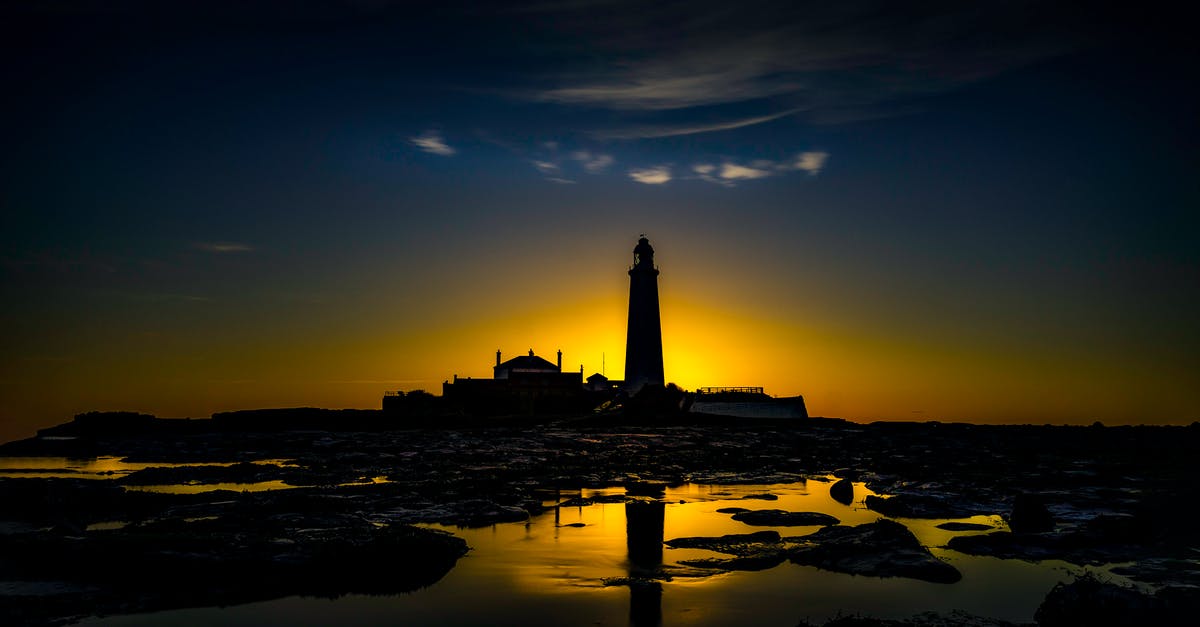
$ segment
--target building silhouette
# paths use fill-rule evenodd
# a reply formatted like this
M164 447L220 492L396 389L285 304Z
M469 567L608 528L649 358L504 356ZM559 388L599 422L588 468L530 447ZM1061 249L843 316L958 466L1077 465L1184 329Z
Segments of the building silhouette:
M503 361L501 352L497 350L492 379L461 378L455 375L453 381L443 383L443 397L453 407L474 414L528 414L578 410L587 406L583 384L582 372L562 372L562 351L557 352L557 364L535 355L531 349L527 354Z
M630 279L630 292L625 371L625 389L634 394L647 384L660 385L665 384L657 278L660 272L654 265L654 250L643 234L634 249L634 263L628 272Z

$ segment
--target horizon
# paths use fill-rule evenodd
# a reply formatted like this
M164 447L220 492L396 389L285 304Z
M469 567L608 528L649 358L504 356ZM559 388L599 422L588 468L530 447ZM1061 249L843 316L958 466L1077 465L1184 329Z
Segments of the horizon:
M631 250L642 232L656 248L666 380L682 387L761 386L774 396L803 395L811 414L857 421L932 421L986 424L1190 424L1200 418L1191 399L1200 383L1200 213L1195 175L1199 101L1192 41L1170 30L1171 14L1146 19L1046 6L910 7L890 12L871 3L842 8L763 2L754 10L709 3L409 7L385 3L295 6L265 2L241 9L132 1L112 8L81 2L6 8L5 81L22 89L3 105L10 148L4 156L0 368L0 443L18 439L87 411L134 411L179 418L270 406L378 409L385 391L423 389L436 395L452 377L490 377L495 354L563 354L563 370L623 378Z

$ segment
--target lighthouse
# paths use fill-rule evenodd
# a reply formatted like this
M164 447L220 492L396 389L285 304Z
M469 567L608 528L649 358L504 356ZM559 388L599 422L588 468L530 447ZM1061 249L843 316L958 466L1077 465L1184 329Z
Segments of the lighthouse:
M647 384L663 385L666 381L664 375L662 341L657 282L659 271L654 264L654 251L644 234L634 249L634 263L628 272L630 279L630 290L625 372L625 389L634 394Z

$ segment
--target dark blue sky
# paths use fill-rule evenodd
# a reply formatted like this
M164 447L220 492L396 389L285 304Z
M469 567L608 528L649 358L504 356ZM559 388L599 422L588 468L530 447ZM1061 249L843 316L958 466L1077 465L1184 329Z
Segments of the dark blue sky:
M448 365L389 366L429 348L390 325L427 331L460 309L521 311L528 299L587 300L578 275L618 265L640 231L650 233L678 282L680 302L717 283L730 302L722 311L751 316L772 333L794 333L800 356L811 338L873 338L845 354L898 365L931 349L941 365L920 376L877 367L869 378L800 368L789 385L773 360L762 372L679 365L684 385L753 383L687 378L758 377L842 416L887 418L937 406L938 381L960 358L993 384L962 385L940 414L967 420L1038 420L1037 404L990 412L1007 388L1053 406L1045 420L1190 420L1184 393L1200 384L1200 333L1192 319L1199 303L1196 40L1174 27L1182 17L1152 3L1116 12L1044 2L657 2L401 3L347 2L17 2L3 8L4 123L2 268L1 417L19 431L78 410L120 407L199 415L232 403L373 405L377 387L435 387ZM311 380L379 382L312 393L270 365L281 345L345 354L338 366L304 372ZM498 324L477 337L485 346L444 346L447 355L487 354L495 344L572 341L527 337L527 328ZM240 380L263 382L261 395L223 388L214 376L240 350L255 364ZM855 390L911 377L912 383L856 405ZM1047 378L1086 363L1100 370L1051 384ZM79 398L46 403L47 388L80 388ZM1133 401L1105 391L1124 381L1144 389ZM166 348L195 358L164 366L154 352ZM379 353L352 353L380 335L393 342ZM620 273L596 292L621 299ZM220 347L226 357L196 357L197 344ZM621 342L607 349L581 340L579 351L620 353ZM129 383L166 369L171 382ZM1069 388L1057 406L1036 393ZM754 362L756 355L723 353L725 361ZM87 383L96 370L107 372L103 385Z

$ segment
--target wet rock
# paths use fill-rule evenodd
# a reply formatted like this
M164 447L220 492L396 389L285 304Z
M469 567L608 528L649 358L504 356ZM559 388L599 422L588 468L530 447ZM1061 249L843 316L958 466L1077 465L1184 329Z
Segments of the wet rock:
M626 495L630 496L659 497L663 495L668 485L662 482L640 481L632 481L625 484Z
M1159 626L1194 625L1200 613L1200 592L1195 590L1165 589L1153 595L1102 581L1089 573L1069 583L1059 583L1050 592L1034 614L1039 627L1062 627L1084 625L1105 627L1154 625Z
M1140 548L1129 545L1098 543L1084 533L1054 534L1018 534L1005 531L999 531L988 534L954 537L947 542L947 548L971 555L982 555L1006 559L1020 559L1030 561L1038 561L1048 559L1062 559L1077 564L1099 565L1112 562L1127 561L1142 552Z
M890 517L907 518L961 518L987 512L976 511L976 508L954 502L949 496L921 494L901 494L887 498L869 494L864 501L867 508Z
M1139 559L1136 563L1114 568L1110 571L1115 574L1124 576L1134 580L1159 586L1173 586L1200 589L1200 562L1169 557Z
M684 537L668 540L664 543L671 548L700 548L733 555L740 555L758 551L763 544L778 544L782 541L779 533L774 531L762 531L746 534L730 534L713 537Z
M885 577L905 577L938 583L954 583L962 578L957 569L933 556L903 524L883 519L875 522L856 526L843 526L827 527L801 539L801 544L789 552L791 562L844 573Z
M741 498L744 500L762 500L773 501L778 500L779 497L776 495L768 493L762 494L752 494L746 495Z
M945 613L935 612L924 612L905 619L885 619L859 615L837 616L824 623L801 622L797 627L1020 627L1016 624L1001 620L974 615L960 610L953 610Z
M392 594L428 586L442 578L468 549L464 541L444 532L401 525L375 526L352 514L282 515L249 509L241 514L194 522L171 520L70 537L44 533L0 537L0 551L5 557L0 579L9 579L15 571L28 580L70 583L45 604L29 606L26 598L0 596L0 615L19 615L29 623L55 623L65 619L118 612L151 611L203 605L228 605L301 594L334 597L349 593Z
M1040 495L1025 493L1015 496L1011 515L1008 522L1011 530L1017 533L1036 533L1052 531L1056 525L1053 517L1046 507L1044 500Z
M818 512L791 512L783 510L771 509L769 510L752 510L734 514L732 518L745 524L755 526L822 526L835 525L841 522L836 517Z
M854 491L852 482L849 479L843 478L834 483L830 488L829 494L834 500L844 504L849 505L853 500Z
M757 571L772 568L787 560L787 546L776 531L763 531L747 534L732 534L716 537L686 537L669 540L665 544L672 548L698 548L734 556L733 558L705 558L680 561L680 564L693 567L725 571Z
M741 507L724 507L716 510L717 513L734 514L751 511L747 508Z
M759 571L773 568L787 561L787 552L782 550L766 550L756 553L728 558L703 558L680 561L680 564L692 567L724 571Z
M958 522L952 522L937 524L935 528L951 531L972 531L994 529L992 525L978 523Z

